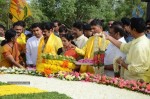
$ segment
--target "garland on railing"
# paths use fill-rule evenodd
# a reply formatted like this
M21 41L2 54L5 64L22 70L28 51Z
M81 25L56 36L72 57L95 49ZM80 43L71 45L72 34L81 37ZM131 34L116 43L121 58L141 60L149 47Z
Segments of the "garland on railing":
M150 84L145 82L139 81L129 80L125 80L121 78L113 78L105 76L96 75L88 73L69 72L67 72L61 71L57 73L52 73L51 75L51 72L47 71L46 70L43 74L38 72L34 70L26 70L15 67L11 68L1 67L0 69L0 73L3 74L24 74L36 76L45 76L49 78L54 77L54 78L58 78L62 80L75 81L80 81L93 82L95 83L109 85L114 86L120 88L124 88L130 90L139 92L143 93L148 94L150 95Z

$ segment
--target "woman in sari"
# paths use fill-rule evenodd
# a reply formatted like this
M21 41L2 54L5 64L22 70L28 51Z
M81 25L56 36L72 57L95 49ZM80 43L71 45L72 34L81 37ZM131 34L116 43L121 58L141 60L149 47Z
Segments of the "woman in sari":
M16 32L17 31L12 30L8 30L7 32L6 30L5 36L5 40L2 41L0 49L0 66L4 66L9 67L15 66L20 68L24 68L23 66L19 64L19 57L20 53L18 49L18 44L16 42L17 37Z
M63 45L63 53L62 54L66 56L71 56L75 58L76 60L78 57L78 56L75 50L71 48L72 46L71 45L75 43L71 40L73 40L73 36L69 34L63 34L62 36L61 34L61 38Z

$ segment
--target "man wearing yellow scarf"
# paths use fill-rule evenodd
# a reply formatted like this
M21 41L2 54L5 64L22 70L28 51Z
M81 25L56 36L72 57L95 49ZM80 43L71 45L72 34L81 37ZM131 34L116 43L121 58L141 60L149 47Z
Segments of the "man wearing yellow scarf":
M78 54L83 55L86 60L86 58L90 59L93 59L94 55L94 52L98 51L100 48L102 51L106 51L105 50L108 45L109 41L105 39L105 37L103 33L102 23L99 19L95 19L90 23L91 25L92 31L94 36L90 37L86 44L85 45L82 49L80 49L76 47L75 49ZM91 66L81 66L80 71L81 73L86 72L94 73L103 74L104 68L99 68L101 69L94 68ZM102 37L99 37L100 34Z
M61 39L58 37L54 35L53 28L53 23L45 23L43 26L43 38L41 38L38 48L38 52L37 61L36 65L42 62L41 54L44 53L50 53L54 55L60 55L58 54L62 53L62 49L63 45Z
M26 48L25 50L26 46L26 35L23 33L25 25L24 21L17 21L19 22L15 22L13 25L13 29L17 32L17 37L18 35L17 40L18 46L21 56L20 58L22 62L22 65L25 65L25 56Z

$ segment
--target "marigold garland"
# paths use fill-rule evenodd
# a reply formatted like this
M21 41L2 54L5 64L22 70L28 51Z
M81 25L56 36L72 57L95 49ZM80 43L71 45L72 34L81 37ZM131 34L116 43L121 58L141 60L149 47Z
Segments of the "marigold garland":
M74 68L75 70L75 66L73 62L74 62L74 58L66 56L57 55L47 54L43 54L42 56L43 60L42 58L42 63L37 64L36 69L37 67L37 71L42 72L46 71L44 70L47 69L51 70L51 73L56 73L60 71L64 71L71 72Z

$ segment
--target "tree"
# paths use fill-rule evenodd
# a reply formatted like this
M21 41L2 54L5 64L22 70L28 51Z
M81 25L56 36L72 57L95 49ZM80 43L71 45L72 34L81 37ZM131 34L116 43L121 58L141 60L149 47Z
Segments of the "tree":
M42 12L38 7L38 5L36 5L37 0L32 0L29 5L30 7L31 13L32 11L32 16L25 19L25 23L26 22L28 27L32 24L37 22L48 21L48 17L45 15L46 14Z
M9 0L0 0L0 24L2 24L6 27L8 27L9 15L8 17L9 13L8 15L9 11L8 8L9 10Z

